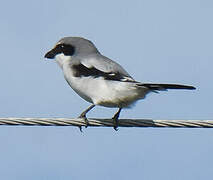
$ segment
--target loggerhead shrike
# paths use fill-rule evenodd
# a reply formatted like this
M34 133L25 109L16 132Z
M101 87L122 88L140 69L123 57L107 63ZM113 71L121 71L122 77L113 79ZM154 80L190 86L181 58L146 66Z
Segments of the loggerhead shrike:
M65 79L73 90L80 96L84 99L93 104L83 111L79 117L84 119L86 124L88 124L88 119L87 121L86 115L89 111L97 105L114 108L118 108L117 112L112 118L115 131L118 127L118 121L119 115L122 109L129 107L138 100L143 99L148 93L153 92L164 91L168 89L183 89L192 90L196 88L192 86L173 84L162 84L142 83L135 80L122 68L122 66L110 59L102 55L91 41L81 37L64 37L56 43L56 45L50 51L45 54L45 58L55 59L58 64L61 68L64 74Z

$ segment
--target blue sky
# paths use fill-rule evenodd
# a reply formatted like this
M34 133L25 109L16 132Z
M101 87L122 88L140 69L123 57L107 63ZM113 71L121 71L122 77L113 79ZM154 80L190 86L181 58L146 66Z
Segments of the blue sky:
M1 117L77 117L89 104L76 95L63 79L62 73L56 63L43 59L44 54L63 36L82 36L93 41L101 53L121 64L136 80L144 82L167 83L179 83L197 86L197 91L170 91L150 95L144 100L139 101L134 108L122 111L121 118L181 119L213 119L212 73L213 60L213 26L212 22L213 12L213 2L209 0L186 0L172 1L166 0L136 1L100 1L96 0L86 1L70 1L66 0L58 1L31 1L21 0L19 1L3 1L0 8L1 24L0 32L1 36L0 50L1 48L0 75L1 89L0 98L1 106L0 111ZM160 179L165 180L212 179L213 161L211 154L213 150L213 129L177 129L141 128L120 128L117 133L111 128L88 128L81 134L78 128L70 127L18 127L0 126L0 170L1 178L6 180L21 179L41 180L94 179ZM111 117L116 110L99 107L91 111L87 116L91 117Z

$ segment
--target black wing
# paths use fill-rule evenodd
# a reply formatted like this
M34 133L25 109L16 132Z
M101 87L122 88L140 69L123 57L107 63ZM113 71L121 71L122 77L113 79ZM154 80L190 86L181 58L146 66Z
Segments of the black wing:
M74 76L77 77L90 77L88 76L95 78L103 77L106 80L118 81L127 82L136 82L129 77L126 77L126 76L119 72L104 72L94 67L90 67L90 68L87 67L82 64L76 64L71 66L74 71Z

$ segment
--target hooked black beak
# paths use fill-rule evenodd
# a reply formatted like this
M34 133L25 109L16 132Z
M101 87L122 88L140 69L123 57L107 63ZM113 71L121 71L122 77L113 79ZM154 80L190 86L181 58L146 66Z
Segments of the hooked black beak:
M51 51L50 49L50 51L46 53L44 57L50 59L54 59L55 57L55 53L53 48Z

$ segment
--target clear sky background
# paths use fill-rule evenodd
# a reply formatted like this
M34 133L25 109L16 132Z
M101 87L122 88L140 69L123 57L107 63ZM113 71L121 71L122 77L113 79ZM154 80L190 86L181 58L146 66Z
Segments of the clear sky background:
M139 101L134 108L122 111L121 118L183 119L213 119L213 87L212 83L213 51L213 0L180 0L176 1L164 0L137 0L133 1L113 0L104 1L94 0L86 1L80 0L76 1L68 0L52 1L39 0L35 1L22 0L18 1L5 1L1 3L0 10L1 23L0 34L0 48L1 52L0 71L1 90L0 95L0 117L77 117L89 104L75 94L65 81L61 71L54 61L43 59L44 54L61 38L65 36L82 36L93 41L101 53L121 64L136 80L144 82L167 83L179 83L197 86L197 91L182 91L172 90L158 94L151 94L144 100ZM212 179L213 165L213 129L184 129L136 128L120 128L117 133L111 128L86 128L82 134L76 127L34 127L0 126L0 178L6 180L20 179L25 180L67 180L73 179L102 180L121 179L125 180L134 179L190 180ZM116 109L97 107L87 117L111 118Z

